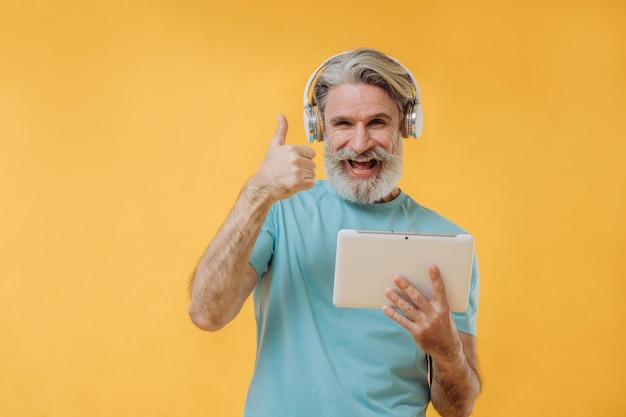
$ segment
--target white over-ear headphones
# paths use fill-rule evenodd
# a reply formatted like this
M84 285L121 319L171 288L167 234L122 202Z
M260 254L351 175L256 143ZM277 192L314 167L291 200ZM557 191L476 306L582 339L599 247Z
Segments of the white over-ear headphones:
M309 142L319 141L323 141L324 133L323 116L319 111L316 105L312 104L310 98L310 90L313 83L319 73L335 58L346 53L346 51L333 56L326 60L312 73L307 82L304 91L303 103L304 105L304 128ZM408 137L419 138L422 132L423 120L423 115L419 87L411 71L396 59L387 55L387 57L402 67L407 73L412 82L413 90L413 97L404 111L404 122L401 127L401 132L404 137Z

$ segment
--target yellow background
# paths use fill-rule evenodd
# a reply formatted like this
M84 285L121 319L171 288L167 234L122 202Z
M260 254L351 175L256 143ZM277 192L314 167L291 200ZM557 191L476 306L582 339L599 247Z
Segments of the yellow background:
M141 1L1 1L0 8L0 416L186 416L240 416L254 360L254 326L250 304L225 330L210 334L195 329L187 318L187 285L195 263L228 212L242 184L260 163L281 111L290 121L289 143L306 143L302 126L302 88L311 71L329 55L358 46L378 47L411 67L421 87L426 121L422 139L406 142L406 169L400 186L419 201L461 224L476 236L482 277L478 345L484 388L474 416L624 416L626 406L626 100L626 2L605 0L553 1L405 1L386 3L368 0L293 2L169 0ZM323 178L320 144L315 144L319 174Z

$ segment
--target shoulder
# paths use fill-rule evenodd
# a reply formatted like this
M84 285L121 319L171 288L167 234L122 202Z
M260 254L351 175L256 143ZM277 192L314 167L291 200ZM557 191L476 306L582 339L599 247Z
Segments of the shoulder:
M295 194L287 199L279 201L276 205L284 208L291 207L305 207L309 210L312 210L316 208L322 208L328 205L338 204L342 204L342 200L335 194L325 180L317 180L312 188L307 190L301 191Z
M308 219L314 216L320 216L322 212L334 211L339 201L325 185L325 180L317 180L311 189L301 191L286 199L278 201L271 208L268 217L273 218L290 219L290 221L295 221L300 222L304 219Z
M466 233L468 232L459 225L441 213L419 203L410 196L407 195L407 197L403 205L419 219L422 231L426 232L441 233Z

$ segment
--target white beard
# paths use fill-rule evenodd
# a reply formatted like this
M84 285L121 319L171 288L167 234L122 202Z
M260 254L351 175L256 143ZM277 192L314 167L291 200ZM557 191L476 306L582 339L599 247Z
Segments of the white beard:
M396 150L392 153L380 147L367 151L360 155L349 148L342 148L331 155L329 142L326 137L324 143L325 152L324 161L329 183L338 195L347 200L361 204L371 204L388 196L395 188L402 174L402 160L403 150L402 139L398 137ZM343 161L355 159L359 156L376 159L381 166L379 171L374 177L366 179L354 178L347 173Z

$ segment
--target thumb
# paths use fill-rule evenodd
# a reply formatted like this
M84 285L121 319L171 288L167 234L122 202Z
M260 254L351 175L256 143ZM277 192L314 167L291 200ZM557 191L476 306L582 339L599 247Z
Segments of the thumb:
M271 142L271 145L275 145L280 146L285 144L288 128L288 124L287 120L285 116L279 113L278 118L278 123Z

